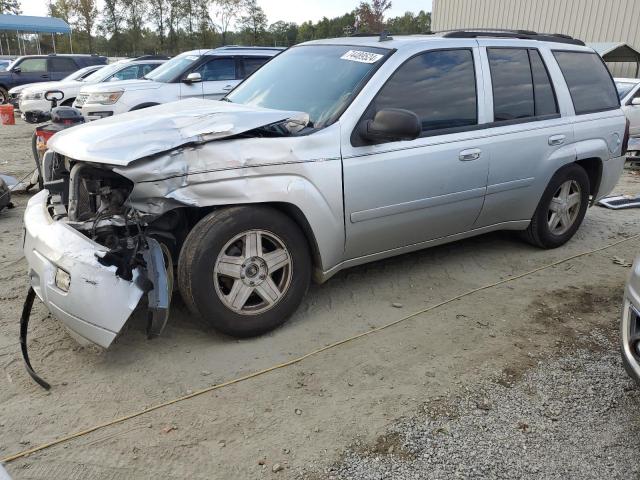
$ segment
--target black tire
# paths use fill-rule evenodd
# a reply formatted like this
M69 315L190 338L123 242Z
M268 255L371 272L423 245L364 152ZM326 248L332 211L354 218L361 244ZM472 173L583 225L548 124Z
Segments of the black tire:
M582 223L588 206L590 190L590 183L586 171L580 166L576 164L570 164L557 171L551 179L543 194L529 226L525 232L525 239L530 243L536 246L547 249L557 248L571 239ZM569 181L575 181L580 189L580 203L577 215L568 229L560 234L553 233L549 224L549 211L553 197L562 185Z
M59 106L65 106L72 107L73 104L75 100L75 98L70 98L68 99L63 101L63 103Z
M295 222L278 210L265 206L238 206L217 210L207 215L191 230L181 249L178 265L178 282L180 291L184 301L191 311L219 331L235 337L251 337L267 332L283 324L297 308L307 291L310 283L312 265L306 238ZM241 234L253 230L261 230L269 232L277 236L288 251L291 262L288 286L283 292L281 298L265 311L261 313L246 314L238 313L224 304L220 297L219 279L213 272L219 255L232 239ZM238 283L242 280L231 280Z
M0 87L0 104L4 104L8 102L9 96L8 91L2 87Z
M132 110L129 111L135 111L151 107L159 105L158 103L144 103L146 104L141 104L136 106L130 109Z

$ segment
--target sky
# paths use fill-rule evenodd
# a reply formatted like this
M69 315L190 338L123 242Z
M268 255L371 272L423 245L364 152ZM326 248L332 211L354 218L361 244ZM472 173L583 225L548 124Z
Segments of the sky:
M338 16L352 10L359 4L361 0L258 0L258 4L262 7L266 14L270 23L280 20L295 22L299 24L308 20L316 21L325 16L329 18ZM431 11L432 0L392 0L392 7L387 13L387 17L394 17L403 14L407 11L417 12L421 10ZM23 14L28 15L43 16L47 14L46 0L21 0Z

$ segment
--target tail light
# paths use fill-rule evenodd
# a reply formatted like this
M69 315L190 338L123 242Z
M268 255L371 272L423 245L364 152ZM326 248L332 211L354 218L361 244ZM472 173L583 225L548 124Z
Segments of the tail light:
M52 131L36 129L36 143L38 151L45 152L47 144L49 140L56 132Z
M629 141L630 137L630 122L628 118L626 118L626 122L625 131L622 142L621 151L621 155L623 156L627 154Z

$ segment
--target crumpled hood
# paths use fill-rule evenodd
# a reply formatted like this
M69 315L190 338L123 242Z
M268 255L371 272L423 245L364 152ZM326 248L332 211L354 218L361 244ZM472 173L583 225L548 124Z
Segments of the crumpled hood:
M308 123L308 114L299 112L275 110L211 100L195 99L187 99L118 115L76 126L58 133L51 138L48 143L49 149L73 159L121 166L125 166L135 160L151 155L167 151L189 143L200 143L232 136L263 126L286 120L302 125Z

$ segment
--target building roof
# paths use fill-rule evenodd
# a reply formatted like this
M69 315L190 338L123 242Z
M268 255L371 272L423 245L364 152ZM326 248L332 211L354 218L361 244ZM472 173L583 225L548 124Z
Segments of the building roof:
M594 42L586 44L592 48L604 58L607 62L636 62L640 60L640 53L628 44L623 42Z
M16 15L0 14L0 31L8 31L17 32L15 31L34 33L71 33L71 28L66 22L59 18L51 17L43 17Z

